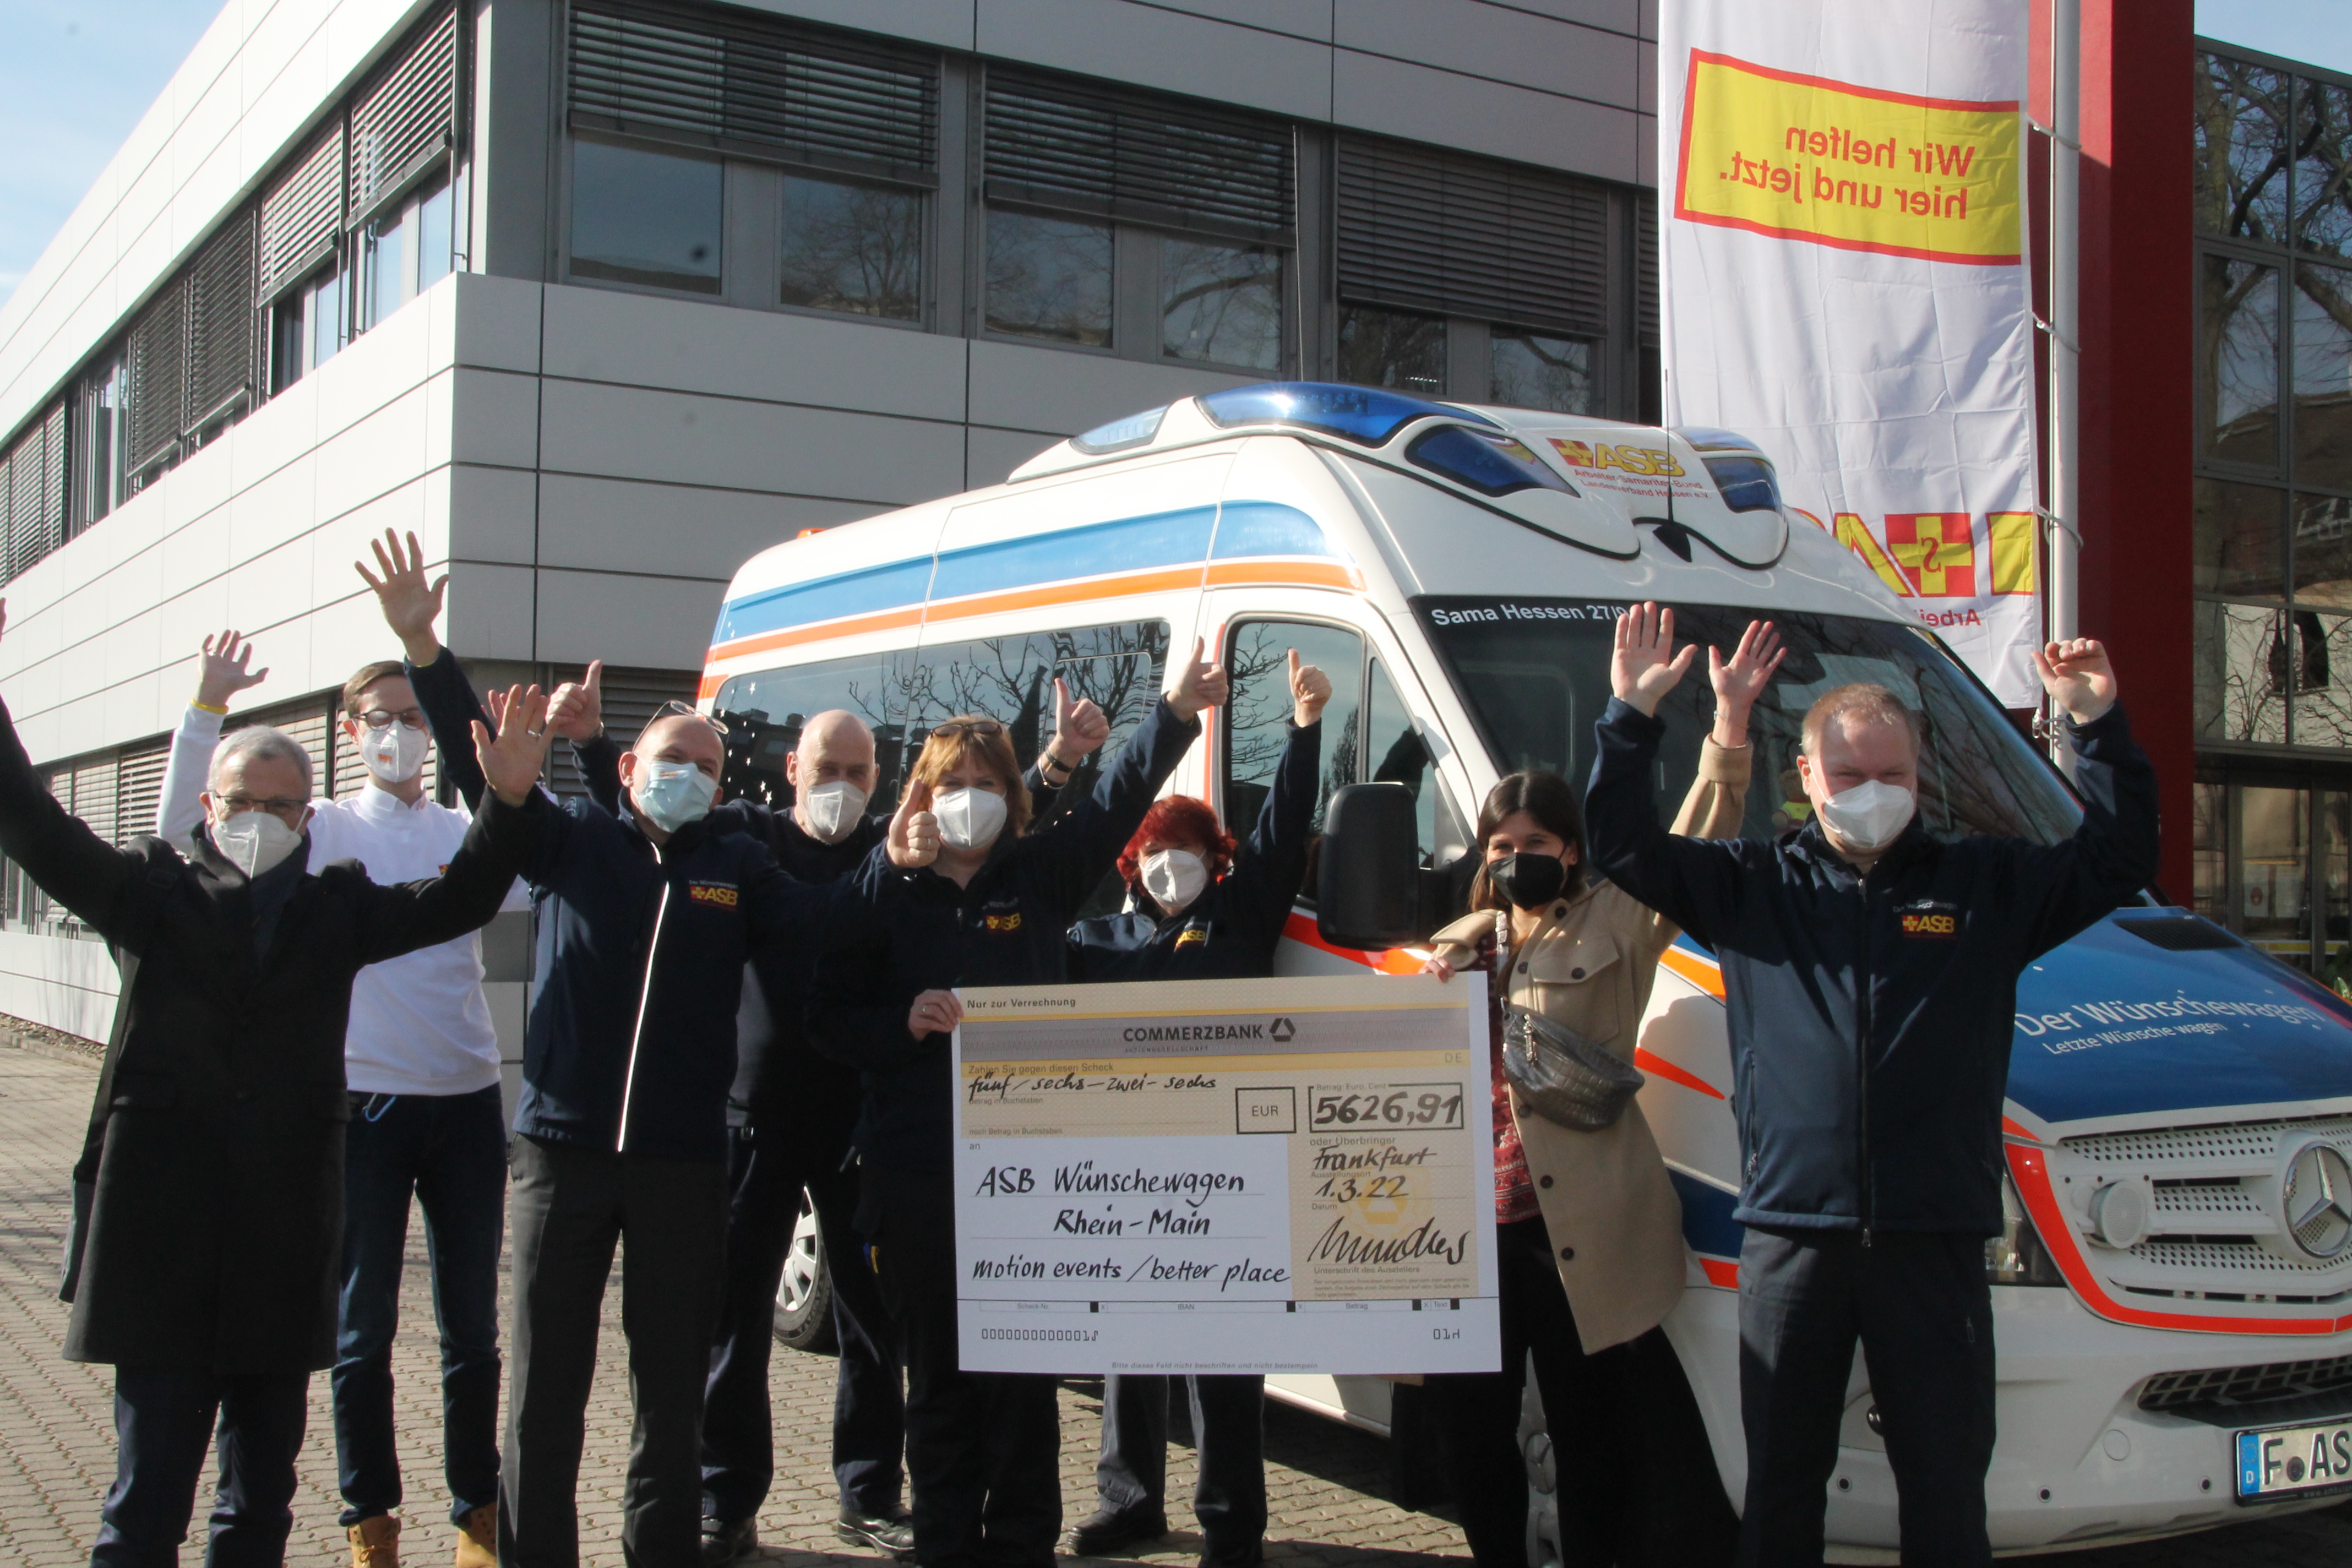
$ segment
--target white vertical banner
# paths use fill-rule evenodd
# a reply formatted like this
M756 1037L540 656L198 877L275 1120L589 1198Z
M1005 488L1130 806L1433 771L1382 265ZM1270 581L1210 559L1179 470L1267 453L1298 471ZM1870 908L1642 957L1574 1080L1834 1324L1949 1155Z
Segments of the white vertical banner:
M1732 429L1759 442L1778 466L1787 503L1844 542L2011 707L2032 707L2042 695L2026 651L2039 640L2033 348L2021 163L2029 5L2021 0L1664 0L1660 23L1663 358L1667 423Z

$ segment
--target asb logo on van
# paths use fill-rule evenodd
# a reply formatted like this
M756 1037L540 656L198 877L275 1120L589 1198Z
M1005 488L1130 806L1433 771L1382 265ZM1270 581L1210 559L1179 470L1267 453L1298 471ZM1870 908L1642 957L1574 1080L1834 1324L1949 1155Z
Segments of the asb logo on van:
M1616 468L1636 475L1675 478L1683 476L1685 471L1669 449L1600 443L1554 437L1551 443L1570 467L1588 470Z

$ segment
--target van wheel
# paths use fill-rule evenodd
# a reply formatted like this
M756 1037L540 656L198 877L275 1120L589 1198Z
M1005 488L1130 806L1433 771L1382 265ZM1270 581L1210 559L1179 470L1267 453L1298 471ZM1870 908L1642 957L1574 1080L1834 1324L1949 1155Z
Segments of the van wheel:
M831 1308L833 1293L819 1221L808 1194L803 1192L778 1289L774 1327L775 1338L791 1348L814 1354L830 1353L837 1348Z
M1642 1561L1657 1568L1724 1568L1735 1559L1740 1521L1719 1479L1705 1424L1678 1358L1664 1332L1654 1329L1633 1343L1635 1425L1632 1446L1637 1454L1676 1457L1675 1464L1650 1466L1641 1484Z

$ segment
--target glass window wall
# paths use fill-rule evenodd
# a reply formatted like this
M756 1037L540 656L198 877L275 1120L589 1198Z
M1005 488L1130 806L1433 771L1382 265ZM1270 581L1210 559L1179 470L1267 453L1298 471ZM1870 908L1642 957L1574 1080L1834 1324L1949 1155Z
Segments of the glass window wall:
M570 270L574 277L712 295L719 294L721 284L724 167L720 163L639 147L581 140L573 142Z

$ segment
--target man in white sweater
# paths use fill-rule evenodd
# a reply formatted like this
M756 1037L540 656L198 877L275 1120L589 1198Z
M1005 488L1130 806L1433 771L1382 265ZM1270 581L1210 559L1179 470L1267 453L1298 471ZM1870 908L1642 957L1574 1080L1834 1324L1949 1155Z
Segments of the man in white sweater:
M443 1357L445 1467L458 1568L494 1568L499 1464L497 1428L500 1372L496 1300L507 1173L507 1131L499 1088L499 1049L484 994L478 936L470 935L363 969L353 985L344 1058L351 1113L346 1146L344 1236L332 1400L343 1514L356 1568L397 1568L401 1480L396 1455L391 1354L412 1194L425 1213ZM467 833L467 813L436 804L423 788L430 734L397 660L362 666L341 691L340 728L368 767L368 784L344 799L317 799L309 826L314 864L355 859L379 885L438 877ZM229 631L205 641L198 690L174 736L159 809L158 836L178 844L203 821L199 799L232 696L268 675L248 669L253 647ZM506 908L529 907L519 883Z

